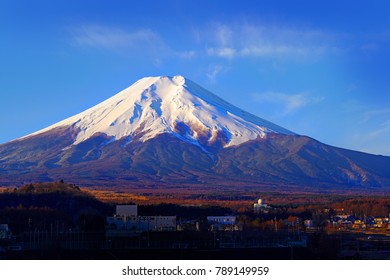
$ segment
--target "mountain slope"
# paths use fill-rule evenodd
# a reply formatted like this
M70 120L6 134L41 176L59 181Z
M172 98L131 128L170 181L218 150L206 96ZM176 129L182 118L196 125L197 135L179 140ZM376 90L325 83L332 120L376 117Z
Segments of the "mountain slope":
M141 79L128 88L103 102L81 113L40 131L27 136L25 138L61 127L72 127L79 130L73 144L78 144L92 137L97 133L103 133L115 140L127 137L129 141L134 138L145 141L163 133L171 133L185 140L196 144L200 142L214 142L222 133L226 139L224 146L236 145L259 137L263 137L270 132L289 134L293 133L272 123L254 116L228 103L182 76L173 77L151 77Z
M270 135L268 137L259 141L252 141L239 146L222 150L219 156L219 160L214 168L219 173L228 173L225 171L231 169L231 172L239 176L261 178L266 181L278 181L289 183L312 185L321 184L335 184L371 187L390 186L390 172L383 167L390 164L390 157L377 156L338 148L323 144L311 138L304 136ZM377 166L371 165L367 162L377 163Z
M145 78L111 98L88 110L42 130L0 146L0 184L10 185L35 181L46 181L63 179L85 185L124 186L190 186L199 185L212 187L238 185L264 186L264 184L326 187L332 185L342 189L348 186L356 188L390 187L390 157L377 156L328 146L308 137L297 135L279 126L245 112L219 98L192 82L180 76Z

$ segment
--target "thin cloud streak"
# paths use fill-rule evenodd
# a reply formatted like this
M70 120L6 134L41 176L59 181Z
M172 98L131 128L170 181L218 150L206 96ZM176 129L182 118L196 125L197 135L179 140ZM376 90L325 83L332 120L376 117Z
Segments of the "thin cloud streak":
M88 47L103 48L116 49L132 47L138 46L145 43L150 44L154 44L161 41L159 37L156 33L151 30L147 29L141 29L130 32L121 28L109 27L101 25L85 25L72 30L73 36L72 40L75 45L83 47Z
M210 48L207 50L207 54L210 56L215 56L225 58L231 58L235 57L235 56L237 52L235 49L231 48Z
M386 108L385 109L381 108L383 109L369 110L363 113L363 122L367 122L373 119L373 118L384 117L388 117L390 114L390 109Z
M154 58L154 65L161 66L161 61L166 58L172 57L186 60L190 60L200 55L199 52L193 49L185 50L176 50L168 45L162 36L152 30L146 28L142 28L130 31L123 28L113 27L102 25L84 25L71 29L71 43L73 46L87 48L107 49L121 53L128 50L133 51L137 51L138 54L145 54L145 53Z
M371 139L377 138L382 136L383 134L390 133L390 120L389 120L385 122L377 129L368 133L368 137Z
M213 57L231 60L237 58L247 59L256 58L268 58L277 57L298 59L316 57L326 54L337 48L337 46L328 47L328 39L332 36L322 32L309 30L305 31L297 31L293 29L260 25L238 24L233 27L226 24L215 24L210 28L196 29L194 40L205 47L196 50L192 49L177 50L174 46L170 46L165 42L170 38L164 38L159 34L154 31L147 28L141 28L133 30L128 30L124 28L112 26L107 26L103 24L88 24L69 29L71 30L71 40L72 44L78 47L95 48L101 48L113 50L127 50L129 49L154 50L155 55L177 57L181 59L191 59L195 57Z
M218 64L212 64L214 65L209 65L208 70L206 74L207 78L209 79L210 83L215 83L217 79L218 76L222 74L227 72L230 69L227 67L222 66L224 65Z
M278 27L261 25L237 24L234 28L227 25L220 24L215 27L211 34L209 45L214 43L214 46L208 47L207 52L208 56L220 57L230 59L238 57L273 57L277 56L290 57L317 57L329 53L336 53L340 48L334 43L336 35L314 30L296 30L292 28ZM210 31L205 31L204 34L210 33Z
M321 48L306 48L290 46L282 45L269 45L255 46L256 45L246 47L241 49L237 49L228 47L218 48L209 48L207 51L207 55L212 56L226 58L230 59L238 57L278 57L282 56L307 57L313 55L321 55L325 53L325 49Z
M226 46L230 44L231 44L232 40L233 33L231 29L231 28L226 25L221 24L216 27L216 31L215 33L217 42L222 46Z
M279 105L283 107L283 114L289 114L301 109L306 106L315 104L320 102L325 98L318 96L313 96L307 93L288 94L277 92L265 92L267 93L254 94L253 99L258 102L262 102L273 103Z

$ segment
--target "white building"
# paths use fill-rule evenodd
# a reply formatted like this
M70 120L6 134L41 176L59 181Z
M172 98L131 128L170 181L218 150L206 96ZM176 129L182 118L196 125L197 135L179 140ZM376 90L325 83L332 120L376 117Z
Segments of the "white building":
M253 205L254 212L262 212L269 209L271 207L264 203L265 202L261 199L258 199L258 202Z
M137 216L137 205L119 205L123 207L117 207L117 211L115 216L111 217L107 217L106 221L109 229L113 230L124 231L176 231L176 216Z
M237 222L237 217L235 216L208 216L207 219L208 223L215 224L229 225L236 224Z
M137 223L137 228L142 231L175 231L176 229L176 216L139 216L138 219Z

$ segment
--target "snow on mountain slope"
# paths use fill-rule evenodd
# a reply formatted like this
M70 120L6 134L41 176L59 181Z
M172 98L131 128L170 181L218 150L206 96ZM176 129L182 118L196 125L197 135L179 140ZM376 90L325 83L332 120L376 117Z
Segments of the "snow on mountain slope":
M152 187L177 186L182 190L198 185L209 188L224 186L229 188L251 185L261 188L269 183L291 191L290 187L294 185L303 187L316 186L321 190L327 190L331 186L344 191L353 187L360 190L380 189L390 187L390 157L376 156L325 145L309 137L297 135L283 128L243 111L219 98L196 84L180 76L170 77L151 77L142 79L111 98L81 113L28 136L0 145L0 184L10 186L35 181L39 182L65 179L91 186L123 186L144 188L148 186Z
M79 130L74 143L76 145L90 138L100 132L112 137L112 141L126 137L130 140L137 136L141 141L145 141L163 133L169 133L194 144L199 144L200 140L210 143L221 137L225 138L222 146L227 147L237 145L259 137L263 138L269 133L275 133L291 135L294 133L272 123L250 114L228 103L191 81L181 76L168 77L162 76L143 78L111 98L83 112L23 138L40 134L59 127L73 126Z

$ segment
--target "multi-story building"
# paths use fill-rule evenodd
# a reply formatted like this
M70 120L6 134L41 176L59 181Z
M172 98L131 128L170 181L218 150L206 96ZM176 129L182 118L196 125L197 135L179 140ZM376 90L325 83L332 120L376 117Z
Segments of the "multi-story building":
M138 232L147 231L176 231L176 216L138 216L137 205L118 205L116 215L106 218L108 229L122 231L140 231Z

